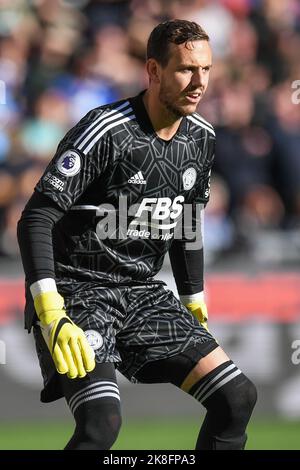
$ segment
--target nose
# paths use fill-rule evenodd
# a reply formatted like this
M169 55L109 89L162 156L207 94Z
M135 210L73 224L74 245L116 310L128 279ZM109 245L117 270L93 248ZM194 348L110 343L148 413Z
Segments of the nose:
M194 72L192 78L192 83L193 87L203 87L205 83L205 77L203 72L201 71L203 70L198 70Z

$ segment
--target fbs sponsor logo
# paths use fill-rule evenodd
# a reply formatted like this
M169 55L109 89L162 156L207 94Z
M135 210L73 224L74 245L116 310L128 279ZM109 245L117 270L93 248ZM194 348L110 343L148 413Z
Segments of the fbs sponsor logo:
M146 184L146 182L143 176L141 171L139 171L139 172L132 176L128 181L128 183L139 184Z
M163 230L167 229L168 230L175 227L177 223L177 221L183 210L184 196L180 195L174 198L174 200L168 197L156 198L143 198L134 217L136 218L130 222L130 226L136 226L149 225ZM148 219L149 213L152 219L150 223ZM172 222L169 224L170 218Z
M130 237L139 238L149 238L155 240L160 240L167 241L172 238L191 240L191 249L195 249L192 241L199 243L202 239L200 222L203 205L199 204L194 205L189 203L184 204L184 195L178 195L174 199L169 197L155 198L143 198L140 203L131 204L128 208L128 198L123 196L119 198L119 207L106 203L99 206L73 206L74 209L78 210L82 208L96 211L96 224L95 231L99 240L112 239L124 240Z
M104 342L103 339L102 335L99 332L95 330L87 330L83 332L86 334L85 335L90 346L91 346L93 350L98 350L98 349L102 348Z

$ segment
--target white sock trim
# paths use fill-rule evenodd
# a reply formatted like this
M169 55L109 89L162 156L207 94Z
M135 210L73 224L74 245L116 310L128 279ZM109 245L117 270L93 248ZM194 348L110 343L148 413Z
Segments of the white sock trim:
M55 280L51 278L47 278L36 281L30 287L30 289L33 299L38 295L42 293L49 292L53 292L53 291L57 292L57 289Z
M189 303L195 302L198 301L204 301L204 291L193 294L187 295L180 295L180 301L185 305Z

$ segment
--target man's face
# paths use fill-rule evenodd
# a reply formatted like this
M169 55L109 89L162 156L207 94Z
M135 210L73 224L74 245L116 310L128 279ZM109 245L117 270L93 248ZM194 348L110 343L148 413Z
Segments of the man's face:
M169 61L165 67L158 66L158 72L160 81L159 86L159 98L162 104L171 112L178 117L186 116L195 112L198 104L205 92L209 81L209 74L212 63L212 55L210 46L208 42L204 40L198 40L179 45L169 44Z

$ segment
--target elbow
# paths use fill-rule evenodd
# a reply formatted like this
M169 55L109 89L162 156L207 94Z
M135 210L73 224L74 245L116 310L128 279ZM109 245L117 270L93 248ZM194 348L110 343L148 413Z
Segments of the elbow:
M24 227L24 220L23 213L22 213L20 218L17 223L17 239L20 247L20 241L22 238Z
M26 212L27 211L23 210L20 218L17 223L17 231L16 229L17 235L17 239L20 247L21 243L21 242L26 236L26 234L28 230L28 223L29 221L27 216L26 218Z

